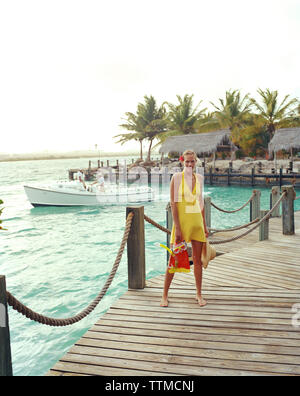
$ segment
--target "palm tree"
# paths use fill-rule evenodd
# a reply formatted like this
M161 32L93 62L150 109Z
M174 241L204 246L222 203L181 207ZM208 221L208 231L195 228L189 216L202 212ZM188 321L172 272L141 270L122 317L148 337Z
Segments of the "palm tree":
M122 145L131 140L139 141L140 145L140 158L142 161L143 157L143 141L146 137L143 129L144 127L142 123L140 118L135 114L130 112L126 112L125 114L127 118L125 123L119 126L126 129L133 132L129 133L125 133L114 136L114 138L118 138L120 139L116 142L121 144Z
M295 118L296 105L300 106L297 99L291 99L290 95L286 95L282 101L283 102L279 102L278 95L278 91L272 91L267 88L264 92L262 89L258 89L258 93L260 96L261 104L252 98L251 102L255 108L260 116L261 120L261 124L266 127L266 131L268 135L268 141L270 141L274 135L276 129L278 129L291 126L291 124Z
M145 138L149 141L149 145L147 157L147 161L150 161L152 145L154 140L155 139L166 131L167 122L166 117L166 112L164 104L158 107L156 101L153 96L144 96L144 103L139 103L137 113L143 127L143 131Z
M235 145L242 146L243 140L243 134L241 133L244 128L251 123L251 115L250 111L251 103L248 93L243 98L239 90L230 90L225 92L225 98L219 98L219 103L217 104L211 103L215 110L212 112L207 114L196 123L196 126L198 133L214 131L220 129L226 128L230 129L232 133L231 138Z
M151 152L153 140L156 138L166 130L166 112L163 104L159 109L153 96L144 96L144 103L138 103L136 114L128 112L125 114L127 118L125 124L120 124L121 127L134 132L116 135L115 138L119 138L118 143L124 144L130 140L136 140L140 142L140 153L141 159L143 159L142 148L142 144L144 140L149 140L149 146L147 156L147 161L150 161Z
M167 101L166 103L169 109L168 116L168 132L164 136L165 139L168 136L189 134L198 132L195 127L197 121L203 117L204 117L206 109L198 110L198 108L202 101L194 108L193 105L193 95L186 95L182 98L180 95L176 95L179 103L175 105ZM160 140L163 141L164 139Z
M300 125L300 104L298 100L298 103L295 109L295 111L293 115L290 123L290 127L299 127Z
M260 115L250 113L247 120L247 124L240 132L235 134L235 142L243 151L245 155L253 156L266 154L268 151L268 146L269 140L266 126L263 119Z
M225 100L219 99L220 104L216 105L211 102L215 109L213 115L219 127L224 128L228 128L232 131L234 130L243 128L247 124L247 120L249 116L251 103L249 99L249 94L245 95L242 99L241 94L238 90L230 91L226 91Z

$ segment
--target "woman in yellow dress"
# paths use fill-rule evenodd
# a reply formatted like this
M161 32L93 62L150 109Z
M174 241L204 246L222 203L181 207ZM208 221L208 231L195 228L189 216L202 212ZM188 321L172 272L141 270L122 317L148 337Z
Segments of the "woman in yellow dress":
M197 159L195 152L191 150L188 150L183 153L184 164L184 168L183 172L174 174L171 180L170 187L170 198L173 221L173 225L170 242L171 246L182 241L191 242L194 268L194 274L197 293L196 294L196 300L200 306L204 306L208 303L202 298L202 265L201 258L202 248L208 234L207 228L205 222L202 188L203 190L203 176L194 173ZM169 273L167 267L165 278L163 295L160 306L164 307L168 307L168 292L175 273Z

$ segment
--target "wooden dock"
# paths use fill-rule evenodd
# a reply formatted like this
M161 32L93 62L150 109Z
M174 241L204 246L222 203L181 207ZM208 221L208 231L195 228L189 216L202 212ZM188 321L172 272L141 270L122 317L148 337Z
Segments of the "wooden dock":
M94 180L98 171L101 171L106 179L114 183L120 180L125 180L129 182L133 180L138 180L143 177L143 181L151 185L160 185L169 184L171 178L174 173L182 170L182 167L169 168L165 166L158 160L152 161L153 165L141 166L137 164L135 167L131 168L135 163L133 158L129 164L119 166L119 160L115 160L114 165L108 160L106 160L106 165L100 160L97 161L97 166L92 166L91 160L89 161L88 168L77 168L68 170L69 180L74 180L74 177L80 169L85 176L85 180L88 181ZM300 175L299 171L293 171L293 164L291 163L289 168L285 169L281 168L278 171L274 169L272 173L262 173L258 167L253 167L249 173L242 173L232 170L232 164L225 170L218 172L211 167L206 167L202 162L205 185L232 185L269 187L273 186L292 185L296 188L300 188Z
M159 306L163 283L163 275L147 280L146 289L127 291L99 320L54 366L47 375L55 376L106 375L114 376L219 375L300 375L300 316L291 310L300 299L300 213L295 212L295 236L282 236L281 218L270 218L270 236L268 241L258 242L258 236L253 233L238 241L223 245L222 255L217 257L203 273L203 293L209 304L201 309L194 300L195 292L193 274L176 274L170 290L168 309ZM221 239L222 233L216 236ZM226 233L226 238L232 234Z

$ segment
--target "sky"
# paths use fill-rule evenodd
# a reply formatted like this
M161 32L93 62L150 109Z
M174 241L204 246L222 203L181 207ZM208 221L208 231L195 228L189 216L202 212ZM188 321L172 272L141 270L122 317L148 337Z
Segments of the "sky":
M138 143L130 143L123 146L117 144L113 136L126 132L118 126L123 123L126 112L135 112L138 103L143 101L144 95L153 95L159 105L165 101L177 103L176 95L193 94L195 107L201 100L200 108L207 107L211 109L211 102L217 103L219 98L224 97L226 90L239 89L244 94L249 93L257 99L257 88L278 90L282 97L287 94L300 98L300 0L254 0L250 1L226 0L111 0L107 1L77 0L0 0L0 152L66 151L94 149L96 144L99 150L114 151L138 149Z

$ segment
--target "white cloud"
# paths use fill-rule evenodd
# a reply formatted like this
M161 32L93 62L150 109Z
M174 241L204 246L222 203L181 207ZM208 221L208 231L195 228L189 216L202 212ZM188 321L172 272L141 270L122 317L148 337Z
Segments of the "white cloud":
M113 136L121 132L118 126L126 111L135 111L138 102L143 100L143 95L154 95L159 102L176 100L176 94L195 94L195 103L201 100L206 104L223 96L228 89L241 89L243 93L249 92L254 96L258 87L277 89L283 94L300 95L298 74L299 64L299 31L300 7L296 0L255 0L250 2L213 0L209 2L200 0L165 0L161 1L113 0L108 1L25 1L0 2L0 51L2 58L0 66L1 151L11 150L66 149L93 147L95 143L107 150L113 150Z

